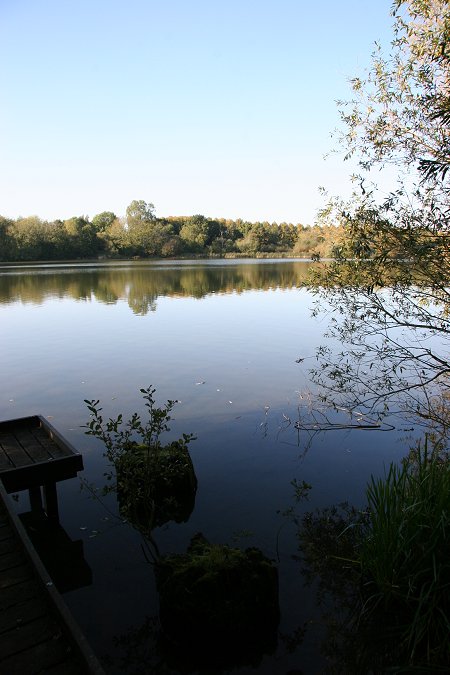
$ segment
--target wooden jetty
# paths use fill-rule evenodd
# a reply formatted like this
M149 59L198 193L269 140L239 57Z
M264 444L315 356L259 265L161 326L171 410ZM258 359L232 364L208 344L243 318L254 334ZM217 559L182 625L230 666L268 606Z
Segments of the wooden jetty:
M0 477L8 494L27 489L29 493L32 510L44 509L49 518L58 519L58 508L56 483L76 476L78 471L83 469L82 456L57 431L46 419L39 415L0 422Z
M36 552L19 518L12 508L7 493L29 489L31 506L46 513L50 519L57 520L58 512L55 482L76 476L83 465L81 456L39 415L0 423L0 673L11 675L104 675L104 671L71 614ZM42 503L41 487L44 499Z

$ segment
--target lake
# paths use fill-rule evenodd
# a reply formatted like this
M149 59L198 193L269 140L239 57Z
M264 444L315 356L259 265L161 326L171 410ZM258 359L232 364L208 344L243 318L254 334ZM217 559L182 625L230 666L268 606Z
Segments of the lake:
M185 552L193 535L200 532L211 542L240 548L257 547L273 561L278 571L280 618L274 645L255 647L256 655L226 664L226 673L319 673L326 662L320 648L324 635L314 587L305 586L292 514L345 501L361 506L369 474L382 474L386 465L406 454L411 431L397 420L392 431L343 430L323 432L298 430L296 421L309 419L316 406L309 374L327 326L327 317L311 318L312 296L303 285L311 263L304 261L217 260L213 261L128 262L15 266L0 267L0 333L1 349L0 420L36 414L44 415L84 456L83 479L93 487L103 487L107 468L100 441L83 433L90 416L83 400L100 399L105 417L145 410L139 389L154 385L158 404L176 398L168 441L190 432L197 436L189 448L197 480L196 502L186 522L168 521L151 533L161 554ZM58 484L61 525L82 552L86 575L69 585L63 596L108 673L165 673L196 672L201 666L184 662L181 654L168 654L160 644L158 620L159 601L152 565L147 560L140 533L120 517L115 494L99 500L76 479ZM312 485L307 502L296 503L293 481ZM28 510L28 496L21 492L15 505L19 513ZM207 663L201 672L222 672L220 664Z

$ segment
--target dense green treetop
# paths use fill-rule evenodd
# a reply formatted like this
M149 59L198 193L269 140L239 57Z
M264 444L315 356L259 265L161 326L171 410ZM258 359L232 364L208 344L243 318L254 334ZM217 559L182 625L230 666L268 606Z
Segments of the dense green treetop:
M92 222L93 225L98 232L103 232L110 228L114 222L118 218L113 212L105 211L100 213L93 217Z
M127 208L126 210L127 226L130 228L143 222L150 222L155 218L154 211L154 205L150 203L147 203L143 200L133 200Z

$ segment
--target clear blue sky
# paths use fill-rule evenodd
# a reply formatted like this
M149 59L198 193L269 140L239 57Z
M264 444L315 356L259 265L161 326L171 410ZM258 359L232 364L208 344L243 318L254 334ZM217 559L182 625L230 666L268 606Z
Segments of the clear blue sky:
M311 223L321 202L317 187L324 185L332 194L346 194L350 169L339 156L325 161L322 156L334 146L330 135L339 120L335 100L349 97L348 77L361 73L368 64L375 39L388 46L391 35L390 0L222 0L0 0L0 214L10 217L36 214L47 220L110 210L121 216L133 198L155 203L157 216L202 214L206 216Z

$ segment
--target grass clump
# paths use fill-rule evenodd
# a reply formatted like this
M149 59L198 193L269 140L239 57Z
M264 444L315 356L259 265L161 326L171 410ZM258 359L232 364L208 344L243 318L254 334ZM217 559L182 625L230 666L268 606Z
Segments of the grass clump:
M402 466L391 465L386 478L372 478L367 488L369 521L366 534L361 543L359 556L365 601L363 615L386 614L390 617L391 631L396 634L399 652L403 654L408 664L421 663L448 665L450 661L450 544L450 462L435 450L429 452L426 442L423 449L418 448L413 461L404 462Z
M448 672L450 654L450 460L437 448L430 449L428 441L418 446L401 465L392 464L383 478L371 478L366 490L367 507L361 511L344 504L304 514L299 531L299 539L307 574L310 579L318 578L319 599L333 599L335 607L334 618L340 613L341 618L329 620L330 632L325 649L329 658L350 673L371 672Z

